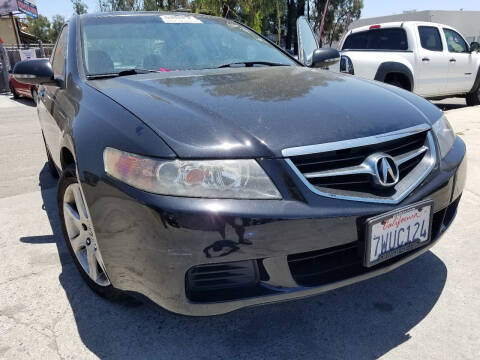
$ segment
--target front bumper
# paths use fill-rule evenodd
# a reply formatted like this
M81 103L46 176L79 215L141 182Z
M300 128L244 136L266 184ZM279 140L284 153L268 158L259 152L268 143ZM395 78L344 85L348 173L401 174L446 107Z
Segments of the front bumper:
M421 185L399 205L375 204L325 198L311 193L292 173L287 165L278 168L279 160L261 160L262 165L275 181L277 186L284 196L284 201L268 200L264 201L189 199L148 194L109 180L85 174L79 174L95 228L98 243L109 278L116 288L141 293L168 310L189 315L211 315L229 312L243 307L309 296L347 285L385 273L409 261L427 251L441 236L453 220L465 182L466 171L465 144L458 138L452 151ZM338 250L348 249L350 256L362 257L364 223L367 218L420 201L430 198L434 203L433 239L430 244L369 269L356 265L348 271L333 271L329 277L315 277L315 274L300 281L290 259L333 249ZM200 265L237 262L254 259L260 270L257 283L249 288L211 292L209 296L192 296L188 288L187 274L191 268Z

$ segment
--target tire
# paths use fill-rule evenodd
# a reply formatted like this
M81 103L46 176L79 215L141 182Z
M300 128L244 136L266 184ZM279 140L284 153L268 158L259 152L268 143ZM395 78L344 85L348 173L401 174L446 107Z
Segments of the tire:
M14 87L10 82L9 84L10 90L12 94L14 99L19 99L20 96L19 95L16 91Z
M47 157L47 161L49 172L53 178L57 179L59 178L59 174L55 164L52 158L49 150L46 143L45 138L42 133L42 135L45 147Z
M33 88L31 89L32 99L36 106L38 103L38 92L36 88Z
M76 175L75 166L69 166L61 174L58 186L57 195L57 204L64 240L77 268L84 280L92 290L103 298L116 299L122 292L112 286L103 266L100 265L101 257L100 252L96 245L96 240L93 225L89 217L88 206L84 200ZM94 281L91 275L92 272L96 275ZM78 231L78 235L75 235L75 231ZM89 265L94 263L94 267ZM90 269L94 269L91 273Z
M384 83L386 83L390 85L398 87L404 89L404 87L401 82L395 79L391 79L393 80L389 80Z
M466 98L466 102L468 106L476 106L480 105L480 87L478 90L468 94L467 94Z

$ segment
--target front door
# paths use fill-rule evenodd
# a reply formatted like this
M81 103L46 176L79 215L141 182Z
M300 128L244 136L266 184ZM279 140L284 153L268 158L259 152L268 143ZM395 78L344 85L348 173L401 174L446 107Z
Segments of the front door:
M57 41L51 60L54 76L57 81L56 85L41 86L39 90L38 103L38 113L46 142L55 163L60 167L60 153L59 149L61 138L61 127L60 122L66 121L66 117L62 109L57 100L65 91L64 87L65 81L65 67L67 51L67 41L68 27L65 25Z
M449 54L448 59L448 67L449 65L447 87L449 93L456 94L463 94L469 92L472 88L475 80L476 74L474 59L468 45L461 35L452 29L444 28L443 30L445 37Z

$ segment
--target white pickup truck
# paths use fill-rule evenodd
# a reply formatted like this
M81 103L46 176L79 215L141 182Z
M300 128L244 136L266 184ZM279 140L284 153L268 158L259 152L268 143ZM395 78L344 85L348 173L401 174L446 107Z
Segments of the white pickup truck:
M475 42L469 45L458 31L446 25L426 22L408 22L387 23L356 28L348 32L340 44L342 57L340 63L331 66L330 70L347 73L368 79L380 81L401 87L429 99L440 99L456 96L465 97L468 105L480 105L480 55L478 51L479 44Z

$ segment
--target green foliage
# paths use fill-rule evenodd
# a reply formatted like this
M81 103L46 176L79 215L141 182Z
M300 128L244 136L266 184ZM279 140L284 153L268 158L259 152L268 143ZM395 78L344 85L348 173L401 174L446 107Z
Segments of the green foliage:
M49 42L51 43L55 43L60 32L65 22L65 18L60 15L56 15L52 17L52 20L50 28L48 34Z
M35 36L43 42L47 44L50 40L49 34L50 28L50 22L47 17L43 16L44 15L39 15L37 19L32 18L28 17L26 22L28 27L28 32Z
M348 14L350 17L350 22L360 18L361 12L363 8L363 0L330 0L328 6L327 14L326 14L323 34L322 43L331 45L334 42L338 41L346 30ZM326 1L326 0L314 0L313 16L315 20L315 28L318 32Z
M131 11L144 10L149 11L189 9L197 13L204 13L233 19L243 23L266 36L270 37L283 45L296 45L296 18L304 14L308 4L310 9L310 17L315 23L314 29L318 32L326 0L98 0L98 7L100 11ZM363 6L363 0L329 0L328 10L326 15L322 40L323 44L331 44L339 40L346 29L348 17L352 22L360 17ZM65 20L59 15L53 16L51 25L46 17L40 15L38 19L28 19L29 32L45 42L54 42ZM87 13L87 6L80 0L71 0L75 14Z
M240 21L259 32L263 32L276 33L277 21L277 9L282 12L279 17L281 17L285 8L285 0L192 0L192 7L195 12L201 12L233 19Z
M143 0L143 10L148 11L169 10L184 9L189 8L189 1L187 0Z
M80 0L71 0L72 5L73 7L74 13L78 15L85 14L87 13L88 7L85 3Z
M120 11L134 11L141 10L143 6L143 1L139 0L98 0L98 6L101 12Z

